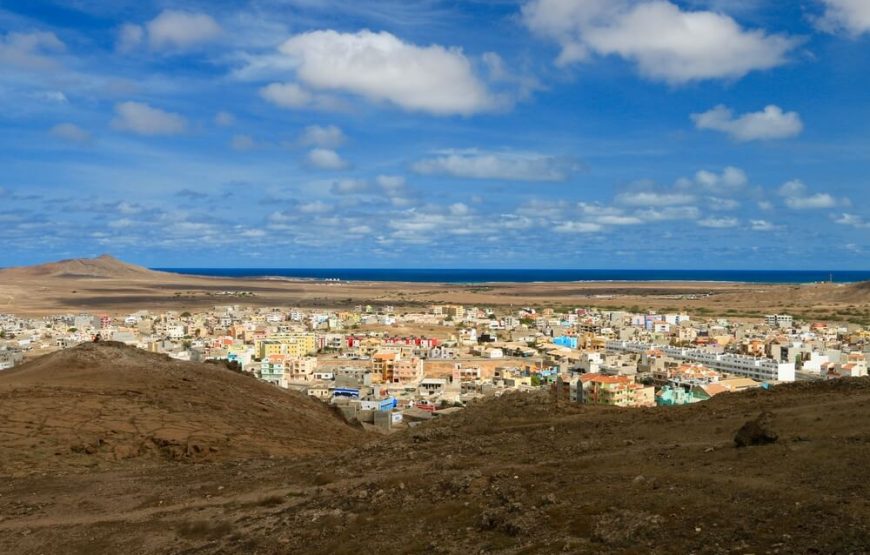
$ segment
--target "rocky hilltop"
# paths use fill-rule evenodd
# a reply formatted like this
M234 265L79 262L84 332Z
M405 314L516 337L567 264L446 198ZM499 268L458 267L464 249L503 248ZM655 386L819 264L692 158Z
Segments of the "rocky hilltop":
M367 438L338 422L326 408L223 369L177 362L113 345L97 345L53 355L1 376L0 552L33 553L585 553L862 553L870 543L870 487L861 469L870 458L870 379L778 386L772 390L720 395L708 402L682 407L639 410L580 406L553 401L548 395L505 395L389 437Z

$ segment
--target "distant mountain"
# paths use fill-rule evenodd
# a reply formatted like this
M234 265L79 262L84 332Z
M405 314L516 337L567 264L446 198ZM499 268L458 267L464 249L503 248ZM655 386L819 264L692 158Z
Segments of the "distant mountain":
M35 278L55 277L60 278L92 278L115 279L129 279L153 277L162 273L139 266L123 262L107 254L94 258L69 259L39 265L11 268L0 271L0 276L6 277Z

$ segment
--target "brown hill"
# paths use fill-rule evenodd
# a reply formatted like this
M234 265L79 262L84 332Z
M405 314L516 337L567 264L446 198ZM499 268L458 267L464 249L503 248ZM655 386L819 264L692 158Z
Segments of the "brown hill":
M290 456L333 450L339 444L353 444L363 434L345 425L325 405L300 394L288 392L217 365L182 362L119 344L110 343L84 344L69 350L56 352L0 374L0 467L6 472L67 465L85 465L138 457L195 461L237 459L247 457Z
M38 265L14 268L10 268L0 271L0 277L25 278L91 278L114 279L132 279L153 277L162 273L139 266L123 262L109 255L105 254L95 258L70 259Z
M388 552L397 550L417 553L866 553L870 540L870 485L858 469L870 458L870 379L778 386L774 390L721 395L706 403L682 407L635 410L555 404L546 395L510 395L476 405L461 413L339 456L334 466L361 478L353 484L334 473L336 483L329 495L309 496L304 502L288 503L272 517L236 527L236 532L264 552L282 549L282 545L312 553ZM738 449L734 434L747 422L768 411L775 443ZM334 532L325 538L317 527L304 524L309 515L324 515ZM232 552L242 546L226 536L221 546L201 550L209 553ZM225 516L227 522L241 523L231 512Z
M0 552L31 553L363 553L866 553L870 540L870 485L861 471L870 455L870 379L776 386L774 390L722 395L704 403L683 407L634 410L555 403L545 394L511 395L475 404L462 413L438 419L411 430L326 455L304 459L265 458L184 466L152 458L152 465L135 470L53 474L35 472L0 484ZM766 411L775 443L737 448L734 433ZM30 432L37 439L43 433L38 426Z

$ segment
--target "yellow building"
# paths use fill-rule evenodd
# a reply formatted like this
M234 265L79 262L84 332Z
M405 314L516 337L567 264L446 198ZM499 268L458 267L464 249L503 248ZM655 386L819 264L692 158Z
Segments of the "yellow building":
M378 353L372 356L371 362L371 366L373 373L380 375L382 383L389 383L406 384L419 382L423 377L423 361L418 358L403 359L396 353Z
M465 309L463 305L448 305L444 307L444 311L445 315L450 317L456 320L462 320L465 316Z
M271 336L266 338L255 340L255 352L258 359L264 359L272 355L288 355L292 358L302 358L306 356L316 354L317 351L315 333L290 333Z

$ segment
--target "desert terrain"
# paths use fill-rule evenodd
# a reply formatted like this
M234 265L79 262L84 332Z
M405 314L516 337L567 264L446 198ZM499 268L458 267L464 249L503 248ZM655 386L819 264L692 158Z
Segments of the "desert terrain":
M785 312L810 319L870 322L870 283L786 285L694 282L652 283L495 283L471 285L387 282L338 282L313 280L222 278L190 276L154 271L124 263L108 256L92 259L78 259L36 266L0 270L0 312L28 315L41 315L86 311L118 315L141 309L157 311L201 309L223 304L336 308L351 308L360 304L378 307L390 305L401 311L418 310L429 305L446 303L498 307L507 310L528 306L560 308L582 306L626 309L683 310L702 315L727 315L733 317L757 317L769 313Z
M630 409L568 405L543 393L506 395L389 436L369 435L338 420L324 407L213 365L169 362L165 357L110 343L84 345L39 359L0 375L0 553L65 553L449 553L862 553L870 543L870 486L861 471L870 454L870 379L784 385L773 389L720 395L708 402L678 408ZM735 432L764 413L762 444L736 448ZM173 439L161 445L162 429Z

